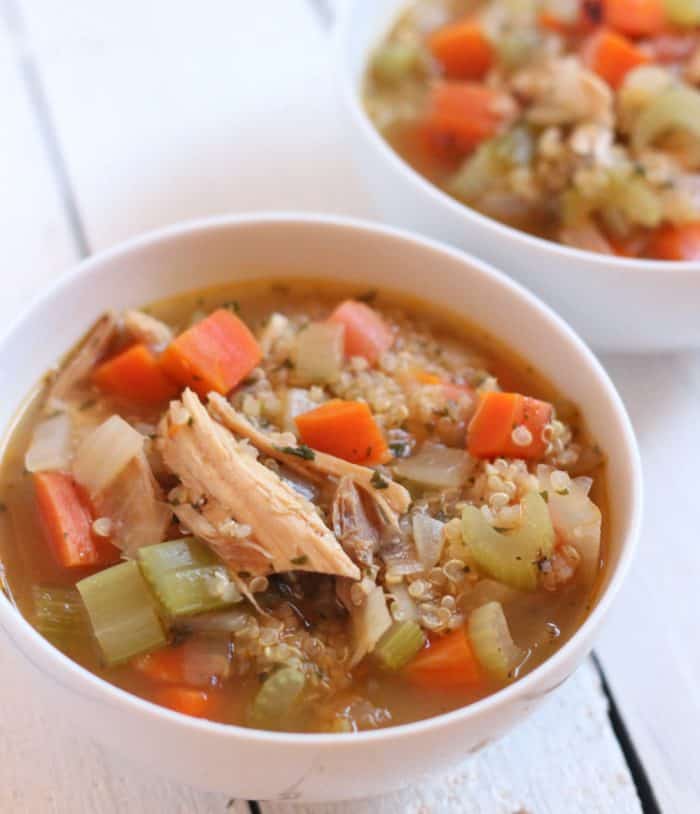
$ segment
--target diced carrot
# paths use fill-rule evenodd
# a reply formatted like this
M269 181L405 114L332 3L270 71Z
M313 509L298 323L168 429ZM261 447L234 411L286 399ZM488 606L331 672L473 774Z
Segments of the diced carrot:
M474 390L467 385L460 385L444 380L439 376L430 372L417 368L411 372L413 376L420 384L427 385L443 385L443 390L447 398L453 400L458 400L465 394L474 395Z
M66 568L110 565L118 561L121 553L108 542L97 537L92 530L93 517L88 501L82 494L71 476L62 472L38 472L33 474L33 479L39 516L45 537L57 562Z
M167 348L161 358L161 364L166 373L181 385L190 387L203 397L212 390L224 395L240 383L262 359L262 352L255 338L246 325L235 315L226 309L219 309L178 336Z
M430 100L426 123L434 138L447 140L462 152L470 152L481 142L498 134L506 118L510 97L476 82L439 82L434 86Z
M602 29L591 37L584 45L582 53L583 60L585 65L604 79L612 88L617 89L622 83L627 73L639 66L651 61L650 57L622 35L608 29Z
M367 404L363 402L344 401L337 399L329 401L306 413L297 416L295 420L302 443L313 449L324 452L354 463L363 464L384 463L389 457L387 444Z
M135 657L131 663L134 668L154 681L162 683L177 684L187 684L184 656L184 649L180 647L168 647Z
M655 259L673 261L700 261L700 221L677 226L669 225L660 227L651 236L648 246L648 255Z
M158 405L176 396L179 390L175 382L167 376L153 353L143 344L136 344L103 363L94 371L92 379L99 388L113 396L146 405Z
M416 369L413 373L414 378L421 384L428 385L442 384L443 380L440 376L421 369Z
M352 300L347 300L339 305L329 317L329 321L344 325L345 330L344 339L344 352L347 357L356 356L364 357L370 364L374 364L382 354L392 346L394 340L394 336L391 330L378 313L364 303Z
M645 256L649 238L648 234L641 230L622 237L606 233L605 237L613 249L616 255L621 257L636 258Z
M490 68L493 60L493 48L478 23L468 19L447 25L433 33L428 39L428 45L433 55L441 65L447 77L451 79L482 79Z
M214 718L217 696L210 691L206 691L185 687L172 686L159 688L154 694L154 702L180 713L199 718Z
M551 404L514 393L489 392L482 395L480 402L468 428L467 439L468 450L472 456L483 458L506 457L526 459L540 459L545 455L546 443L542 436L545 426L551 421L553 409ZM521 445L513 441L513 431L521 427L526 428L530 435L531 440Z
M607 24L618 31L632 37L640 37L658 34L662 32L666 23L664 0L604 0L604 19Z
M482 677L478 663L474 655L465 630L460 628L446 635L431 639L428 647L421 650L405 669L405 676L411 684L428 689L448 689L466 686L474 686L481 683Z

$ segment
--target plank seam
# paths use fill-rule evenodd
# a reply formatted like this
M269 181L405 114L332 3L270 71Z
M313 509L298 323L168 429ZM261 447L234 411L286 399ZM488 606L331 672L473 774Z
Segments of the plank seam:
M251 814L261 814L261 809L259 803L256 801L247 801Z
M334 22L335 16L334 11L330 4L329 0L308 0L309 5L311 8L313 13L320 25L325 30L330 30Z
M636 788L644 814L662 814L662 812L649 777L629 732L606 677L601 661L594 650L590 656L600 679L602 690L607 700L608 706L608 715L613 731L621 749Z
M4 17L12 40L15 45L15 53L20 74L24 82L29 100L58 190L59 197L64 207L72 238L77 252L82 259L91 253L73 187L59 143L44 88L30 47L26 28L15 0L1 0L0 11Z

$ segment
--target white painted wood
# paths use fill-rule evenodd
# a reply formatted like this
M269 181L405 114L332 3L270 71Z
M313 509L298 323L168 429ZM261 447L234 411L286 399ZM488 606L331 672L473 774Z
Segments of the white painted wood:
M586 662L569 681L553 694L533 716L504 740L487 748L444 777L436 777L393 795L332 805L306 805L261 803L263 814L464 814L563 814L592 814L599 812L626 814L641 812L634 785L623 767L620 751L609 725L605 700L600 691L597 673L590 662Z
M698 543L698 462L700 458L699 408L700 402L700 353L653 357L607 356L603 359L630 411L641 445L646 489L646 509L639 556L597 648L611 687L665 814L687 814L700 811L700 775L697 770L697 757L700 750L700 639L699 627L700 547Z
M46 281L70 265L75 258L75 250L38 126L20 71L20 43L11 37L5 17L0 12L0 229L2 252L0 262L0 282L2 286L0 297L0 326L6 323Z
M92 247L98 249L145 229L191 217L264 208L342 211L359 214L367 210L367 200L347 160L338 160L342 135L336 122L329 65L326 56L327 40L306 0L204 0L196 4L160 0L78 1L58 5L52 0L23 0L22 6L49 97L52 114Z

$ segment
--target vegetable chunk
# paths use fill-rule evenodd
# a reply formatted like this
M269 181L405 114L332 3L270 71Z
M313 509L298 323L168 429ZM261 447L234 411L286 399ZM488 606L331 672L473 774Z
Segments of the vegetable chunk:
M513 393L490 392L483 394L476 412L469 425L467 442L469 454L479 458L511 457L525 459L540 459L544 456L547 445L542 435L545 427L551 421L553 413L552 405L539 400Z
M616 90L622 83L625 77L630 71L639 66L650 62L650 57L622 35L610 30L601 30L592 37L584 47L583 56L584 64L608 82Z
M175 397L179 389L176 383L167 376L154 354L143 344L137 344L101 364L93 374L93 382L103 391L122 399L145 405L158 405Z
M83 497L71 475L60 472L39 472L34 474L33 479L40 519L45 536L58 563L67 568L108 565L119 560L119 552L112 545L95 537L92 531L93 518L87 499Z
M476 686L482 682L481 672L464 629L460 628L444 636L432 639L427 648L421 650L405 670L405 674L410 683L428 689L449 689L462 686Z
M367 404L363 402L344 401L336 399L325 403L313 410L296 417L295 421L303 443L310 447L357 464L372 464L385 462L388 457L388 446Z
M187 330L170 344L161 358L161 365L167 374L182 385L189 387L202 396L212 391L225 395L242 381L261 360L262 354L256 339L245 324L235 315L225 309L219 309Z
M359 356L363 357L371 364L376 363L380 356L392 346L394 339L392 331L375 311L364 303L348 300L339 305L328 320L345 326L344 351L346 357Z
M471 20L463 20L440 29L429 38L428 44L433 54L441 65L447 77L453 79L480 79L487 73L491 66L493 58L492 46L479 25Z

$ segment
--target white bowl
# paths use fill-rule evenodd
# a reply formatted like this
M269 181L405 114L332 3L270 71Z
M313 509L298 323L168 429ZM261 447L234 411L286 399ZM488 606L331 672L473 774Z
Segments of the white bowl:
M518 682L473 705L428 720L375 732L345 735L274 734L188 718L132 696L89 673L48 644L0 593L0 623L17 649L2 658L25 656L35 667L53 708L96 740L141 763L186 783L251 799L333 800L377 794L407 785L425 773L442 770L505 732L533 709L542 696L560 684L589 652L592 640L622 582L635 547L641 508L640 462L632 428L619 397L597 360L566 324L530 294L491 268L458 252L402 232L344 219L286 215L264 215L207 220L178 226L146 236L83 262L74 272L61 278L0 338L0 428L7 429L24 398L40 377L107 307L122 309L185 291L237 279L306 276L398 289L462 314L519 351L580 406L594 436L609 455L610 513L606 518L611 544L603 588L592 612L577 634L544 664Z
M412 169L384 140L365 113L361 98L361 87L369 56L408 0L347 0L336 26L334 54L340 109L344 117L344 128L355 157L358 171L365 180L386 221L453 244L490 262L527 286L559 312L596 349L642 351L700 346L700 262L662 262L609 257L562 246L530 235L497 222L456 201Z

